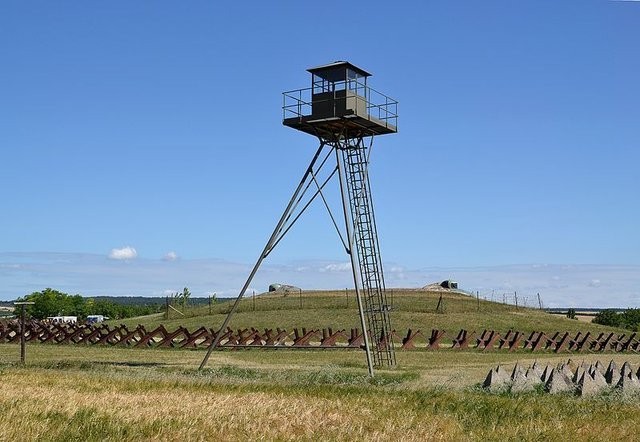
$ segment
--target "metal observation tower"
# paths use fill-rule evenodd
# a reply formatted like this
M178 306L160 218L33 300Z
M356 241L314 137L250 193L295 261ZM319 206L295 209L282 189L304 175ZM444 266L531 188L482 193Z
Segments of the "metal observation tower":
M260 265L312 202L319 196L327 209L345 249L350 258L369 372L373 376L373 367L394 366L396 362L383 270L369 180L368 167L374 136L395 133L397 129L397 102L369 87L367 81L370 74L348 62L341 61L309 69L311 76L311 87L283 93L283 125L317 137L319 146L284 212L234 304L209 348L200 368L204 368L212 350L218 346L219 340ZM339 182L344 230L343 236L322 190L336 175Z

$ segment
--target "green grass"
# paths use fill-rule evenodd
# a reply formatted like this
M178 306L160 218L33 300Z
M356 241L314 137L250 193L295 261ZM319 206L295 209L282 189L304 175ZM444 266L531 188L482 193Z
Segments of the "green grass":
M409 329L419 329L428 334L434 328L447 330L447 340L452 339L460 329L479 332L485 329L492 329L503 333L511 329L529 333L533 331L544 331L548 333L588 331L597 333L608 331L624 331L595 324L570 320L562 316L549 314L536 309L519 307L481 300L479 304L474 297L449 292L443 296L444 313L435 313L440 293L421 290L411 290L393 289L389 295L393 302L391 317L393 328L402 333ZM319 291L290 294L262 295L243 299L230 324L232 329L255 327L259 330L281 328L288 329L305 327L309 329L331 327L335 330L341 329L360 328L356 301L353 291ZM133 327L142 323L148 330L163 324L170 330L182 325L193 331L201 326L215 329L220 326L231 306L231 302L222 302L212 306L210 315L208 306L187 309L185 318L172 311L168 320L161 314L112 322L121 323Z

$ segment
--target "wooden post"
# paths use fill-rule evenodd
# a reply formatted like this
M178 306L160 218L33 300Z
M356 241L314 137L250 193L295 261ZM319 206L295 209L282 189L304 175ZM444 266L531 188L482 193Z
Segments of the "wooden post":
M539 305L539 309L542 310L543 310L542 302L540 296L540 295L538 292L537 295Z
M26 352L25 313L25 309L26 305L32 305L36 302L21 301L23 302L15 302L14 305L16 306L20 306L20 363L25 366L26 360Z
M165 304L166 310L165 315L165 319L168 320L169 318L169 296L166 296L166 300Z
M514 291L514 295L515 303L516 311L518 308L518 302L517 293L518 292Z
M21 355L21 364L24 365L26 360L26 353L25 318L25 305L21 305L20 322L20 333Z
M476 291L477 303L477 309L479 312L480 308L479 291Z

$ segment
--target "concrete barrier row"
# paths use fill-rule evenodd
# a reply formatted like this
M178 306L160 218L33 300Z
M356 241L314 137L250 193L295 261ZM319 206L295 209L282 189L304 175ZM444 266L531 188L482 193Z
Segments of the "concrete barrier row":
M552 394L565 393L588 397L597 395L607 391L618 390L626 394L640 394L640 369L635 369L626 361L620 368L612 359L606 368L600 361L589 364L584 362L577 364L570 360L553 366L549 364L543 365L537 362L526 368L517 363L510 371L501 366L491 369L487 375L483 384L483 388L494 393L508 392L515 393L522 393L537 390Z

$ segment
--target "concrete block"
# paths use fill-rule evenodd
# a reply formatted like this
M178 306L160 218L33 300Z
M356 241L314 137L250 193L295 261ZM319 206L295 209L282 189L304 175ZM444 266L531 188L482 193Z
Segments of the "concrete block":
M620 379L620 372L618 368L616 363L612 360L611 360L605 373L605 378L608 384L612 386L616 386Z
M569 364L560 364L559 369L562 371L566 378L570 380L573 379L574 375L574 373L572 369Z
M583 369L584 371L588 371L586 370L588 369L590 365L588 364L583 360L580 364L579 367Z
M609 385L606 380L603 374L599 370L594 368L594 370L592 374L592 379L593 377L594 382L602 388L607 388Z
M600 393L604 387L598 385L589 373L582 371L582 374L577 384L577 390L579 395L583 397L591 397L596 395Z
M553 372L553 368L549 365L547 365L543 371L543 373L541 377L541 381L546 384L550 377L552 372Z
M574 391L574 384L570 380L565 374L562 369L557 368L552 371L548 381L546 382L545 386L545 390L551 394L555 394L565 392L570 392Z
M627 360L622 366L620 373L621 377L629 377L634 375L633 370L631 366Z
M540 382L538 378L534 375L530 377L527 376L520 371L513 380L510 392L515 393L521 393L526 392L533 391Z
M535 375L536 376L540 379L542 379L542 376L544 371L544 367L541 366L536 360L530 367L527 371L527 375L528 377L530 373Z
M534 385L538 385L543 383L541 377L542 376L531 368L525 373L525 377L526 377L528 382L530 382Z
M637 393L640 392L640 381L634 376L621 376L616 386L616 388L623 392L625 394Z
M576 369L574 374L572 378L572 382L575 384L577 384L586 372L583 368L582 366L578 366Z
M512 371L510 378L513 382L521 374L523 378L525 374L525 369L518 363L516 363Z
M488 374L483 384L483 388L491 392L500 392L505 391L510 387L511 383L510 377L506 373L499 365L496 369L491 369Z

